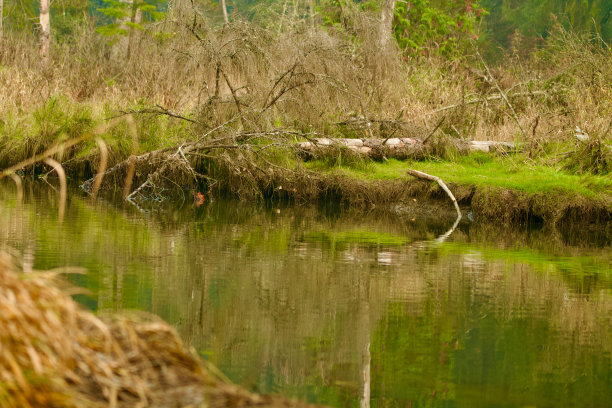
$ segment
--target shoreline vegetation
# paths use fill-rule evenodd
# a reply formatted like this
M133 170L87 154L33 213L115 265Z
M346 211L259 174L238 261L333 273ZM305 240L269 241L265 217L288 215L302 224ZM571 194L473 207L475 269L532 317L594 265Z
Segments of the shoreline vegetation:
M348 48L354 38L338 31L298 26L279 34L251 23L237 22L216 28L194 9L185 6L169 10L167 18L138 36L139 47L126 56L118 45L109 45L96 35L93 26L84 25L78 35L52 48L50 65L40 65L35 43L23 37L6 35L2 38L0 80L0 167L7 169L1 175L49 175L54 169L45 158L59 163L72 183L83 183L88 193L119 191L133 203L154 202L170 198L226 194L243 199L335 200L349 206L366 207L385 205L421 196L446 197L439 187L407 177L405 169L425 171L446 181L462 206L471 206L476 222L559 225L598 223L608 228L612 217L611 175L612 57L607 44L557 28L543 48L526 59L509 55L505 65L491 69L477 52L449 62L437 56L402 58L394 49L377 47L374 22L357 13L353 16L355 35L362 39L358 47ZM389 142L414 139L416 148L404 154ZM350 148L350 140L366 140L386 147ZM344 144L323 147L315 140L346 140ZM490 153L469 152L477 140ZM105 174L96 187L94 180Z
M351 207L385 205L419 196L446 197L440 188L408 177L405 169L427 171L447 182L461 205L472 207L476 222L558 225L563 224L600 224L608 228L612 219L612 131L612 53L603 39L575 34L557 25L543 47L524 58L509 52L502 64L490 68L476 47L451 60L435 55L404 55L391 46L379 47L377 20L364 11L351 11L351 32L295 23L278 33L254 23L237 21L217 27L193 6L179 1L163 19L131 37L127 53L120 43L110 44L96 33L95 24L85 22L72 35L53 45L47 63L41 63L35 40L7 32L0 40L0 166L3 176L47 176L60 166L72 183L82 184L89 193L117 191L134 204L155 202L170 198L226 194L243 199L335 200ZM414 139L416 148L403 155L389 142ZM373 146L358 150L346 144L353 140L375 141ZM347 140L324 148L315 140ZM490 153L470 152L475 142Z

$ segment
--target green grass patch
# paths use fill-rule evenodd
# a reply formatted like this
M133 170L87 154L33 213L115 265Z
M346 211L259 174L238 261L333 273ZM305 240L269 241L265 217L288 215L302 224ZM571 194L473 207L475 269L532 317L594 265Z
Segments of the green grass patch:
M56 143L80 137L107 123L109 118L116 117L119 111L140 109L149 106L144 100L132 106L125 107L75 101L62 94L58 94L40 102L39 106L29 111L12 111L0 112L0 167L7 167L43 151ZM138 139L138 152L142 153L179 144L190 138L192 133L187 122L164 115L144 114L133 115ZM120 120L99 136L103 138L109 148L112 162L126 159L133 151L133 142L127 120ZM74 160L82 162L92 160L97 164L99 147L92 138L63 153L61 158L64 163Z
M363 168L343 166L327 166L326 162L314 161L306 164L310 169L329 172L333 172L360 179L372 180L398 179L407 177L405 169L409 168L425 172L439 177L446 182L481 187L488 186L504 188L522 191L529 193L543 193L560 192L578 194L588 198L595 198L603 195L609 195L612 190L612 179L611 175L574 174L551 167L538 164L525 164L519 156L507 159L481 153L458 157L456 161L401 161L393 159L381 163L374 162Z

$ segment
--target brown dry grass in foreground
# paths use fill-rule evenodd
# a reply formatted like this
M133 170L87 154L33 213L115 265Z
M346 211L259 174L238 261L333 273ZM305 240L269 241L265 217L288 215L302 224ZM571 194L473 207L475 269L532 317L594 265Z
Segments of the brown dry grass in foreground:
M53 273L20 274L9 255L0 251L0 382L0 407L241 407L245 406L274 407L298 407L307 405L276 397L255 395L221 380L212 373L213 367L206 367L194 352L183 344L173 328L161 320L136 321L120 317L105 322L84 309L59 289L57 275Z

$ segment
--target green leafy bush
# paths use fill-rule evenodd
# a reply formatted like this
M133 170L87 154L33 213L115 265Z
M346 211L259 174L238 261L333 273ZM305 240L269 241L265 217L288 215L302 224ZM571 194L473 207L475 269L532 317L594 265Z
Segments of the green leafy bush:
M470 40L478 39L477 24L487 13L482 7L479 0L453 0L449 1L431 0L410 0L396 3L393 28L395 37L401 49L410 54L439 54L453 56L468 46Z

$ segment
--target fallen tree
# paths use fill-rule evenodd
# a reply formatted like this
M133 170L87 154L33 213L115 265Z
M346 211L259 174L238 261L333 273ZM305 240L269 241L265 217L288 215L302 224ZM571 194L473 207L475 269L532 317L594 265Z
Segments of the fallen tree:
M161 201L169 195L184 195L183 191L198 186L211 190L219 181L214 171L222 168L226 178L234 175L250 174L250 181L255 192L265 189L261 184L271 185L273 179L278 179L279 173L286 179L317 179L321 176L295 165L298 161L315 159L331 155L340 154L344 151L367 159L382 160L389 158L404 159L418 159L435 156L440 149L451 149L459 154L466 154L476 151L509 153L517 147L513 142L469 141L452 138L437 139L435 143L428 141L435 129L422 139L416 138L337 138L325 137L315 132L306 133L288 129L278 129L267 131L235 131L229 125L239 119L235 117L208 131L198 138L176 146L160 149L140 155L133 155L108 169L101 163L97 175L83 182L80 187L86 192L95 196L99 188L112 191L123 185L123 198L138 206L141 201ZM140 176L136 178L136 187L131 190L135 169ZM292 163L284 164L283 160L292 157ZM103 155L100 161L106 163Z

